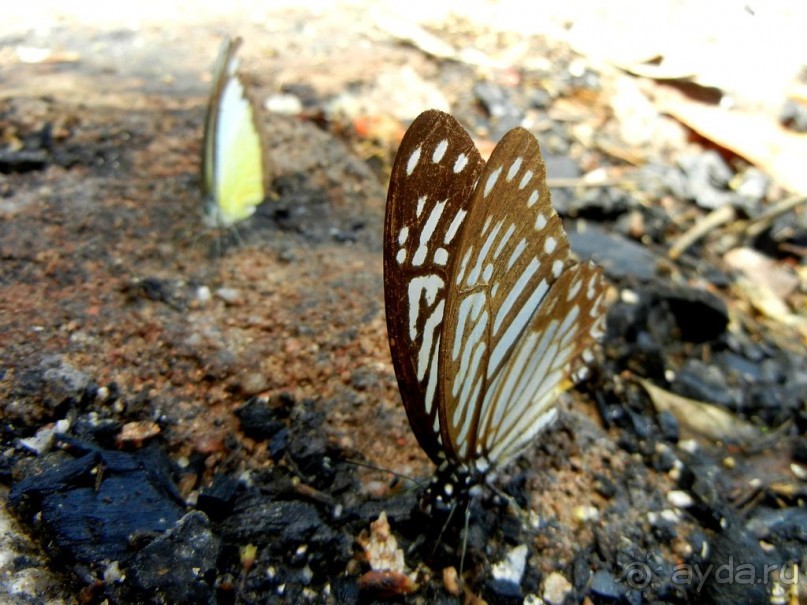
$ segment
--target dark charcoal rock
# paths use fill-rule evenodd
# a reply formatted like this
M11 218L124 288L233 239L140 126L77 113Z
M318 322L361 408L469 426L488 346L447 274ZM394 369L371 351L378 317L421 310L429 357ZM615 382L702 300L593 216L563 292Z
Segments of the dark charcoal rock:
M758 539L774 543L793 540L807 544L807 510L800 508L774 509L761 508L755 512L753 517L748 524L749 531Z
M359 596L359 588L358 577L351 575L341 575L334 578L331 583L331 588L333 596L336 602L343 605L352 605L358 602Z
M308 175L301 173L283 174L274 180L272 187L279 197L270 204L259 205L252 221L253 229L274 228L279 227L283 230L301 234L306 239L313 242L339 241L355 241L359 231L366 231L366 224L351 217L348 221L333 212L328 192L313 183Z
M53 544L67 560L95 564L105 560L125 561L132 556L131 543L132 536L160 533L170 529L182 515L184 506L172 482L163 471L165 461L158 452L144 451L129 453L100 450L90 450L78 459L63 459L58 452L52 455L57 462L41 474L27 477L13 486L9 498L10 504L20 507L27 517L41 511L42 531L47 542Z
M78 484L99 464L100 458L96 452L85 455L77 459L64 459L61 453L57 452L44 458L39 465L44 469L36 474L30 474L12 485L9 495L9 502L13 508L22 509L22 513L33 515L37 513L43 498L55 493L69 489L73 485Z
M604 598L615 601L620 600L627 591L626 586L622 583L612 574L605 570L596 570L591 578L590 591L600 599Z
M777 382L781 380L781 374L779 365L772 360L765 360L761 363L755 363L737 354L727 351L722 351L715 355L714 362L725 370L727 374L733 377L736 382L754 383L763 382Z
M687 361L677 374L672 384L673 391L685 397L726 407L733 410L740 408L743 402L743 393L740 389L730 387L723 372L717 367L713 365L708 365L697 359L692 359Z
M674 317L682 339L689 342L700 343L714 340L724 333L729 321L728 311L723 300L706 290L676 286L666 286L658 289L657 296L658 300L664 303Z
M733 172L719 154L713 151L706 152L680 158L679 165L687 178L684 190L677 192L678 196L687 199L693 199L700 207L711 210L726 205L742 206L745 199L729 189L729 182L733 176Z
M793 452L793 457L794 461L804 464L807 463L807 436L801 435L796 441Z
M680 439L680 427L677 419L671 412L664 410L658 414L657 419L662 432L662 438L667 441L675 443ZM664 470L670 470L668 468Z
M270 545L273 550L285 553L292 552L300 545L306 542L324 524L315 506L300 501L267 501L265 497L258 493L252 493L239 498L233 514L222 523L222 534L227 540L237 544L251 543L262 546Z
M250 397L243 405L236 409L235 413L241 424L241 428L248 437L259 441L270 439L280 431L286 428L285 420L288 416L288 410L279 399L268 400L258 397Z
M0 174L21 173L43 170L48 165L48 154L42 150L28 150L24 149L17 151L12 151L5 149L0 149Z
M747 523L748 531L759 540L775 545L780 561L799 561L803 557L807 541L807 511L803 508L788 508L780 509L760 508Z
M229 475L217 475L210 486L205 488L200 491L197 501L197 508L206 513L212 520L221 520L232 512L240 483L237 478Z
M728 516L721 519L722 526L712 538L706 559L695 563L701 571L710 570L710 574L699 589L697 585L690 585L690 592L699 602L717 605L733 605L737 603L761 604L769 602L768 592L771 588L770 584L765 584L764 579L771 583L771 577L764 569L773 563L764 553L757 539L735 518ZM749 582L750 574L754 577Z
M288 448L289 430L284 428L275 433L269 446L269 452L273 459L278 460L285 454Z
M518 605L523 602L523 596L519 584L505 580L499 580L491 577L485 584L485 589L486 597L489 602Z
M216 576L216 563L219 551L219 540L211 531L207 517L203 513L194 511L187 514L173 528L157 538L137 553L126 567L126 577L130 582L131 598L147 598L154 602L181 603L214 603L213 582Z
M656 268L659 260L647 247L622 237L607 233L601 229L587 223L584 229L578 225L570 226L568 232L571 249L579 256L584 259L591 258L601 265L608 276L617 281L632 277L645 281L653 278L656 274Z

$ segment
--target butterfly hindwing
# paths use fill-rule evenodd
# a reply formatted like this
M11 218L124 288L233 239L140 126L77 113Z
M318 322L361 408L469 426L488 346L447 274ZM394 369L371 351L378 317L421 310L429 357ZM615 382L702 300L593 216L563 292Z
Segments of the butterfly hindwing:
M258 111L238 73L238 63L236 52L241 42L240 38L224 40L221 47L214 72L213 90L209 102L205 121L201 180L205 222L212 227L228 227L251 216L266 196L268 177L265 148L262 131L258 122Z
M535 331L534 327L557 317L563 321L570 305L553 300L563 295L563 285L552 286L562 279L564 285L572 276L566 235L551 203L542 156L535 137L520 127L509 132L494 150L476 187L454 259L452 282L447 295L440 368L442 403L440 407L442 436L447 455L459 465L479 461L501 463L525 441L519 435L533 435L552 418L556 387L568 377L568 364L546 358L547 352L558 349L556 359L567 359L575 349L577 340L562 340L563 348L555 337ZM565 323L571 338L581 329L572 319ZM593 288L599 294L599 280Z
M401 144L393 166L386 209L384 244L384 277L388 332L393 361L403 401L411 425L422 448L436 463L442 456L437 408L440 399L437 375L446 291L455 243L461 231L470 198L484 163L469 136L454 118L438 111L427 111L419 116L409 128Z
M514 347L508 360L504 362L488 387L481 409L477 441L480 450L488 460L503 461L515 455L557 416L556 399L569 385L569 372L573 362L593 346L601 328L604 294L601 269L590 263L569 265L552 285Z

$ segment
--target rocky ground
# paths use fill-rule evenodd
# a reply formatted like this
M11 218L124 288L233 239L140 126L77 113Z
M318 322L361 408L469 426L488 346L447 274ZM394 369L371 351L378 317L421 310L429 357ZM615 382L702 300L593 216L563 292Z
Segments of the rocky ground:
M806 186L797 160L807 148L801 94L791 94L784 127L768 101L702 75L659 73L659 62L626 65L523 27L516 15L505 25L484 13L420 12L410 19L359 3L274 9L238 19L205 12L117 22L74 15L0 29L0 343L0 475L2 479L0 593L7 602L436 603L797 603L805 597L807 441ZM607 333L585 380L561 399L561 419L477 498L449 522L421 514L417 495L434 470L411 433L400 401L387 343L381 268L382 221L391 162L408 121L430 106L452 112L470 131L485 156L509 128L522 124L536 134L546 157L554 200L577 254L602 263L610 286ZM260 100L273 174L272 195L236 233L203 228L198 180L202 125L212 63L222 36L243 35L243 70ZM403 556L390 570L377 560L384 547Z

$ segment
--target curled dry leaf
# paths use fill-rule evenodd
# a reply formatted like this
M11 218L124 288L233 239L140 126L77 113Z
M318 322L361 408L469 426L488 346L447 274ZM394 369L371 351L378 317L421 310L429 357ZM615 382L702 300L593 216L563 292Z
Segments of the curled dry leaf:
M698 436L714 441L729 442L739 444L751 444L760 439L761 435L759 429L723 409L711 404L691 399L672 393L654 385L646 380L639 378L638 381L647 392L658 412L667 411L673 414L683 429L687 430Z
M398 548L397 541L393 535L385 512L382 512L377 520L371 524L370 536L360 536L358 540L364 551L372 570L362 575L359 582L361 590L381 596L390 596L413 593L418 587L413 579L405 573L405 565L403 551Z

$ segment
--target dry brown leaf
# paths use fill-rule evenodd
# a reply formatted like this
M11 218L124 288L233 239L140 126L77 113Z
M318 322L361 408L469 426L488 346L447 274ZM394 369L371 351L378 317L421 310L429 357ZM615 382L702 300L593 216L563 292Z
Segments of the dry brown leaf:
M711 404L691 399L672 393L654 385L645 379L637 378L639 382L649 395L657 411L668 411L677 419L682 429L687 430L696 435L715 441L743 444L750 444L760 439L761 433L758 428L740 419L723 409Z
M677 90L658 84L655 88L657 101L661 109L701 135L751 162L767 173L784 187L796 193L807 195L807 171L804 166L807 155L807 134L801 134L790 131L781 126L773 116L760 112L730 110L690 100Z

